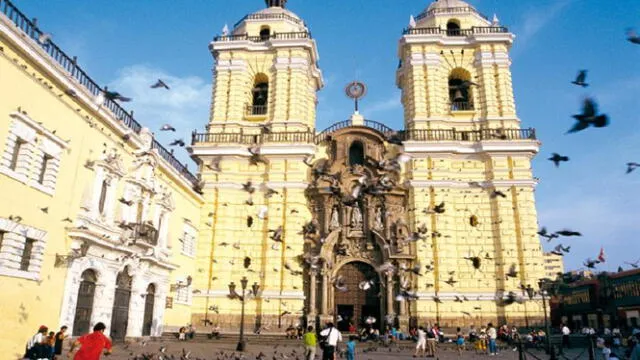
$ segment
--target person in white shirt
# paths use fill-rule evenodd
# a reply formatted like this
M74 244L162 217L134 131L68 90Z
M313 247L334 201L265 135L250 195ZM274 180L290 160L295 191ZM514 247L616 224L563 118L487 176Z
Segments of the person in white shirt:
M567 324L563 324L561 325L562 341L562 347L570 348L569 340L569 336L571 332L569 328L565 325Z
M417 340L416 350L414 354L414 358L419 356L420 352L422 352L422 356L425 356L427 338L427 334L422 326L420 326L417 331L418 341Z
M320 336L325 337L326 339L326 344L323 349L323 360L334 360L334 356L335 352L338 342L342 341L342 337L339 330L335 328L333 322L328 322L326 328L320 332Z

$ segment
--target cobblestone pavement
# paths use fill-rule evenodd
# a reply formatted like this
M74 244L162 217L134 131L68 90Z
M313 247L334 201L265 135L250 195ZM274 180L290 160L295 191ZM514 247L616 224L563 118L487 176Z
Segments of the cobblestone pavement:
M240 359L240 357L230 357L231 354L240 355L234 352L236 344L215 342L179 342L175 341L165 342L154 341L145 344L137 343L126 346L122 344L115 344L112 356L103 356L102 359L109 360L129 360L140 354L147 353L155 354L154 360L161 360L158 356L160 347L165 346L166 350L162 359L171 359L172 354L176 360L181 360L182 350L190 353L189 360L204 359L209 360L226 359ZM266 354L265 360L304 360L303 346L280 345L276 348L268 345L257 345L247 344L247 349L244 353L244 359L251 360L255 359L260 352ZM358 343L356 360L408 359L412 359L414 344L410 342L404 342L393 348L378 348L374 351L362 352L371 345ZM491 357L485 354L478 354L474 351L465 351L461 357L452 346L440 346L436 357L440 360L459 359L518 360L518 352L511 349L505 349L496 356ZM566 352L559 360L577 360L588 359L588 353L583 349L573 349ZM530 350L525 353L527 360L548 360L549 356L542 351L536 350ZM321 352L318 348L316 359L321 360ZM59 359L64 360L70 359L66 353ZM278 352L274 358L274 350ZM283 352L286 357L282 356Z

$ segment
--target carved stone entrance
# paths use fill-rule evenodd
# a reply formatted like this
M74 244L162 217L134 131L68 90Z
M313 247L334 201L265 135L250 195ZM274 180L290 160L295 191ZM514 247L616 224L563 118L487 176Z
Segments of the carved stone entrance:
M151 330L153 322L153 311L155 300L155 287L153 284L149 284L145 297L145 307L144 312L143 323L142 336L148 336L151 334Z
M334 294L334 301L335 307L334 311L336 324L341 331L347 331L351 323L358 328L366 327L365 319L369 316L376 318L375 328L381 323L381 304L382 294L380 294L379 277L374 268L370 265L360 262L352 262L346 264L339 269L338 273L338 277L343 278L346 291L336 290ZM367 290L360 289L359 285L366 281L370 286Z
M78 291L78 296L76 306L74 323L72 335L75 336L79 336L84 335L90 332L91 319L93 307L95 290L97 278L95 272L92 270L85 270L81 276L82 281L80 283Z
M132 278L128 273L128 268L126 268L117 275L116 286L113 309L112 310L111 333L111 338L115 341L124 341L127 331L129 312L129 307L131 298Z

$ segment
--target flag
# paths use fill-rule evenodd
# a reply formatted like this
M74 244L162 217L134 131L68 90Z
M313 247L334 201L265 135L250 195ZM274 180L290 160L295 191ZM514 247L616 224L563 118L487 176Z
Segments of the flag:
M600 263L604 263L606 261L605 257L605 253L603 247L601 247L599 254L597 259L598 259Z

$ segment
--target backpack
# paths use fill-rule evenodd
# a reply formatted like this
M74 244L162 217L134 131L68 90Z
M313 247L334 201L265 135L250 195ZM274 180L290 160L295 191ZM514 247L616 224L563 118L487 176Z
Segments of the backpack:
M319 346L322 350L323 349L328 346L328 340L330 335L333 330L333 328L331 328L329 332L326 336L320 336Z

